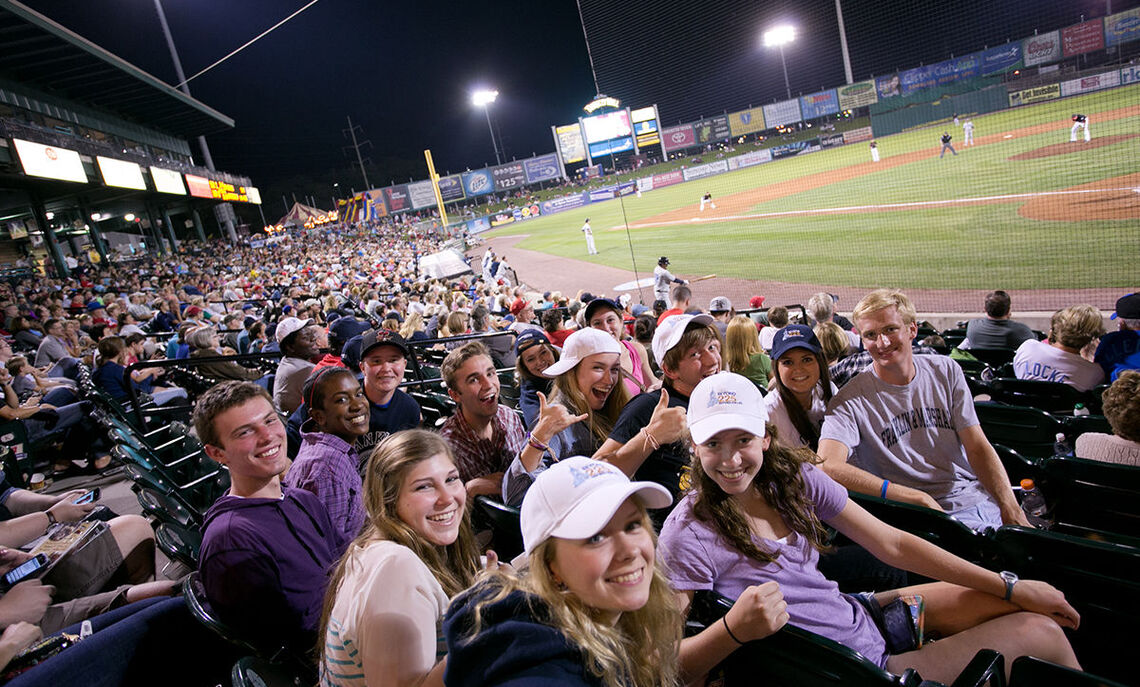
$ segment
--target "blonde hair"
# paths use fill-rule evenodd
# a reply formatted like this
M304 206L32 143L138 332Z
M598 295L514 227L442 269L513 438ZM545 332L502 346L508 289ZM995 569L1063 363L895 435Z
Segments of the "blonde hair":
M630 399L623 377L619 377L601 409L595 412L587 402L585 393L580 389L577 379L578 364L575 367L556 377L553 383L556 394L551 398L551 402L559 402L574 414L588 414L586 424L596 441L595 451L605 442L613 428L622 410ZM556 460L569 456L555 456Z
M732 318L727 325L723 355L724 366L727 371L740 373L748 367L752 356L762 351L756 326L748 316L738 315Z
M423 316L417 312L410 312L405 318L404 322L399 329L399 334L406 340L410 340L415 332L419 331L423 328L424 322Z
M837 323L830 321L825 321L817 324L813 330L820 343L823 356L829 365L838 360L846 354L850 346L849 340L844 330Z
M871 313L879 311L893 306L896 308L905 326L912 324L918 319L916 310L908 297L897 289L879 289L869 293L858 302L852 314L852 318L855 322Z
M1051 319L1049 341L1071 348L1081 349L1093 339L1102 336L1105 332L1102 315L1098 309L1091 305L1083 304L1065 308L1056 312Z
M597 619L597 610L588 606L556 581L550 568L556 552L552 540L547 538L530 553L527 574L522 578L506 573L491 574L476 590L486 586L491 592L475 604L474 623L467 642L478 634L483 624L483 610L518 590L530 593L529 606L538 620L560 631L570 643L580 650L586 671L601 681L605 687L672 687L678 684L678 650L682 631L681 615L659 559L655 561L647 604L638 610L622 612L618 622L612 626ZM638 498L634 495L644 526L657 550L657 536L647 512Z

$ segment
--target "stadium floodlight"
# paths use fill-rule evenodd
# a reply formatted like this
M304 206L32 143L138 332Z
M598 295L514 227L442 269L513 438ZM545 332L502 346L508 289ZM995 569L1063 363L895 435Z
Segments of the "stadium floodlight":
M776 47L779 49L783 71L787 96L790 101L791 98L790 85L784 52L784 46L794 41L796 36L796 28L790 25L780 25L763 33L763 40L765 47Z
M498 147L495 137L489 113L489 105L497 100L498 90L481 89L473 92L471 98L473 105L483 108L486 116L497 165L502 163Z

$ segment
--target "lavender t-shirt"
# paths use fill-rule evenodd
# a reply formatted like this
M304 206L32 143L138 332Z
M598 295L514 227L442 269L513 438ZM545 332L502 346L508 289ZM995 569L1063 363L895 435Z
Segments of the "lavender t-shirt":
M864 608L839 591L837 584L824 577L818 570L818 553L802 535L793 532L779 542L754 536L753 541L759 548L779 554L776 563L763 564L739 552L708 523L698 520L693 512L695 493L689 493L678 505L666 520L661 533L659 549L674 588L681 591L711 590L735 600L749 587L773 580L778 582L787 604L791 624L837 641L855 650L881 667L885 667L887 655L882 635ZM840 513L847 503L847 491L815 466L806 463L802 469L808 500L814 504L817 517L826 522Z

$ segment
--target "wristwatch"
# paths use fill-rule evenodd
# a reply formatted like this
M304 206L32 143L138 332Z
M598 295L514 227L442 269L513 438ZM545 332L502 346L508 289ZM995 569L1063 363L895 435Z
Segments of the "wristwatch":
M1002 600L1010 601L1015 584L1019 581L1019 577L1015 573L1008 571L1002 571L998 574L1005 584L1005 594Z
M46 510L45 513L49 522L49 526L52 525L57 524L57 520L54 514L50 510Z

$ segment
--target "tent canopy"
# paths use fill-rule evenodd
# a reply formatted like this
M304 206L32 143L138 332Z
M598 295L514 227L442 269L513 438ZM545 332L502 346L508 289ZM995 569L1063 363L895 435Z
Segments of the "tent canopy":
M322 216L326 217L331 213L298 203L294 203L293 207L276 223L279 225L288 225L303 226L309 222L316 222L318 217Z

